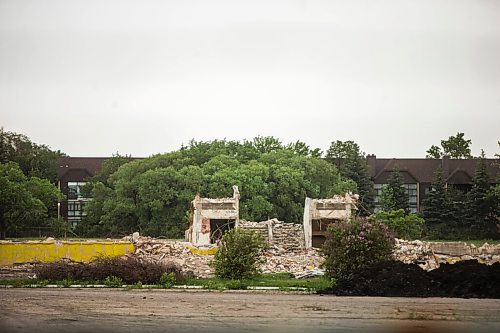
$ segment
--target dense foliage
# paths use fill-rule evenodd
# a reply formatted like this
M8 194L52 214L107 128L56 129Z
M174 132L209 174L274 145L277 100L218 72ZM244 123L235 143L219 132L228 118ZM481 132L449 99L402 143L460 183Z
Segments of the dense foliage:
M434 158L438 159L444 156L448 156L452 158L472 158L470 146L472 142L470 139L466 140L463 133L458 132L455 136L451 136L446 140L441 140L441 148L433 144L427 151L426 158Z
M107 236L118 236L139 230L142 234L175 238L182 236L190 219L190 203L196 194L206 197L232 197L232 186L237 185L240 190L240 218L257 221L275 217L287 222L301 222L303 214L305 196L321 198L356 190L356 184L352 181L343 179L331 163L314 157L319 152L310 149L303 144L284 145L273 137L259 137L251 141L232 141L190 142L189 146L177 151L123 164L114 172L102 178L102 174L92 180L92 199L86 207L87 215L80 225L77 233Z
M388 184L383 186L380 201L381 208L385 211L393 211L397 210L402 209L407 212L409 208L408 205L408 195L405 190L403 186L404 185L403 180L399 171L399 167L397 165L392 169L391 175L388 179Z
M41 144L37 144L31 141L27 136L7 131L0 127L0 163L14 162L17 163L24 174L29 177L34 176L40 178L47 179L54 183L56 180L57 162L59 157L65 155L59 151L52 151L48 146Z
M472 188L466 193L452 186L446 186L442 174L441 169L437 171L434 180L432 184L432 188L427 198L424 202L424 216L426 223L426 233L428 238L449 239L465 239L498 238L500 234L497 230L498 217L500 216L499 205L500 207L500 198L498 189L498 185L492 186L486 170L487 162L483 153L478 160L476 171L473 180Z
M380 222L384 224L393 232L396 237L408 240L419 239L421 238L425 222L425 220L416 214L407 214L404 210L400 209L395 211L382 211L370 216L369 220L373 222Z
M4 238L8 234L17 234L18 230L32 226L48 225L52 222L49 219L49 210L54 210L56 206L57 200L62 199L62 194L49 180L36 177L27 177L21 170L18 164L14 162L9 162L4 164L0 162L0 238Z
M365 153L361 151L359 145L352 141L338 141L332 142L326 154L326 158L334 164L343 178L353 180L357 186L357 192L359 195L359 214L362 216L367 216L373 213L375 192L373 182L370 178L368 170L368 166L366 160Z
M328 228L328 237L322 249L325 259L324 266L329 277L338 278L343 278L348 276L358 269L381 261L390 260L395 243L393 235L386 225L377 221L373 222L362 220L353 220L353 221L331 224Z
M215 270L215 275L220 278L231 279L239 279L250 278L259 273L259 267L262 263L261 251L265 248L266 245L261 235L251 230L239 229L232 229L224 234L219 244L218 250L212 263Z

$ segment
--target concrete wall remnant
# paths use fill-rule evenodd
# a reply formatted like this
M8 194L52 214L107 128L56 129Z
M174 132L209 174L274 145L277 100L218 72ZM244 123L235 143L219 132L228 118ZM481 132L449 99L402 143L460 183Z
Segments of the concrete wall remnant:
M357 209L356 205L359 195L347 193L343 196L337 195L331 198L319 199L313 199L306 197L305 202L303 224L305 243L306 248L315 247L319 249L326 239L328 225L340 221L348 221Z
M276 246L286 251L295 252L303 251L305 247L303 224L287 223L274 219L265 221L259 222L254 222L242 220L240 222L238 228L255 231L255 232L259 233L268 244Z
M204 245L209 245L217 242L222 236L225 231L237 227L239 223L239 200L240 194L237 186L233 186L233 196L229 198L201 198L198 194L192 202L192 209L193 219L191 225L185 233L186 240L197 246Z

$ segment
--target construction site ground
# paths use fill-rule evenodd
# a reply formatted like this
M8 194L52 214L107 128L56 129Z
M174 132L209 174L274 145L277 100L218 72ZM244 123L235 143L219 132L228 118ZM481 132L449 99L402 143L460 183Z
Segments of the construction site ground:
M346 332L500 332L500 300L496 299L347 297L293 293L225 291L130 290L110 289L94 289L6 288L0 290L0 332L7 332L237 332Z

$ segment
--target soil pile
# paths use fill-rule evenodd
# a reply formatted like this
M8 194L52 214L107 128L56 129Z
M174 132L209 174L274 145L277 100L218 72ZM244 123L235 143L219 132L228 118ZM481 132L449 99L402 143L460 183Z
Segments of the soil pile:
M400 297L448 297L471 298L500 298L500 263L489 265L481 264L474 260L470 260L451 264L443 264L437 269L427 272L415 264L407 264L397 261L388 261L380 263L361 269L345 279L340 279L335 287L319 292L344 296L377 296Z

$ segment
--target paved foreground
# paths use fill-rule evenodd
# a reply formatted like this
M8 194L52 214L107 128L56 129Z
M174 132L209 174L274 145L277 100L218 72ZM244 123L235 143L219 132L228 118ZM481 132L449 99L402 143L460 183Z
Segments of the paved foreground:
M208 332L313 332L337 331L368 332L500 332L500 300L424 298L343 297L297 294L238 292L152 290L83 289L0 289L0 332Z

